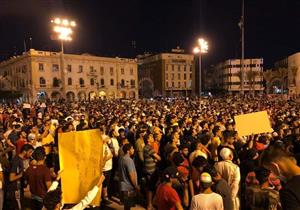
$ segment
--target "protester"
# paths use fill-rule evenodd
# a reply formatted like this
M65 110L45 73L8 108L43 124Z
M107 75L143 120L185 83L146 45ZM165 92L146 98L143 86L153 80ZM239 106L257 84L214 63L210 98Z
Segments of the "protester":
M271 146L262 153L260 160L263 166L270 170L279 177L284 184L283 188L280 191L280 197L282 208L285 210L300 209L300 188L299 184L300 178L300 168L297 164L296 160L292 154L284 150L280 147L276 146Z
M31 181L35 179L33 175L23 176L27 168L42 167L33 159L29 159L30 154L23 156L22 145L29 145L38 151L41 146L46 150L47 157L44 164L39 163L51 171L51 180L56 178L59 167L59 152L58 134L64 132L72 132L76 130L99 129L103 142L103 154L94 154L103 156L104 164L103 172L106 178L103 184L103 195L102 207L108 206L116 199L120 199L124 204L124 208L130 208L131 204L137 204L149 209L155 207L158 194L158 186L169 181L163 180L160 184L159 179L166 168L172 166L178 168L178 177L171 188L176 190L181 206L186 209L191 205L191 198L205 191L200 179L203 172L210 173L212 181L211 190L223 197L223 205L225 209L231 209L230 205L234 205L234 209L246 209L246 193L253 187L254 191L258 189L258 198L269 199L275 202L276 193L281 189L279 196L282 204L283 209L296 208L299 195L297 188L298 165L295 160L300 161L300 105L294 101L284 101L275 96L268 97L264 95L250 96L241 96L229 96L205 99L201 100L201 109L199 99L185 98L150 100L126 100L112 99L70 102L61 100L54 103L50 101L30 103L30 109L23 110L23 104L0 104L0 138L0 162L2 166L4 178L3 188L5 196L4 207L8 209L19 209L13 205L21 203L23 208L28 208L22 194L25 185L17 185L18 188L12 189L15 183L25 183L25 178ZM267 111L273 131L247 136L239 136L234 119L236 115L251 113L258 111ZM274 147L279 148L283 151L279 156L273 155L265 156ZM273 173L261 173L262 169L258 159L263 160L265 168L269 169ZM36 192L33 187L32 192L34 198L36 193L41 197L43 193ZM139 191L139 199L130 199ZM127 146L128 142L134 145L134 149ZM133 182L134 175L136 171L137 182ZM43 192L49 187L43 185ZM34 199L28 203L34 203ZM251 128L252 124L246 125ZM17 171L12 169L18 167Z
M219 194L215 193L211 190L212 182L213 184L212 179L210 175L205 172L201 174L200 178L200 182L203 189L201 193L192 197L191 205L190 210L207 210L205 209L214 210L223 210L223 202L222 198Z
M162 182L158 187L156 193L157 204L158 210L171 210L175 209L179 210L183 210L180 199L176 191L172 188L172 183L173 185L176 181L178 176L178 172L176 168L174 167L169 167L164 170L162 177Z

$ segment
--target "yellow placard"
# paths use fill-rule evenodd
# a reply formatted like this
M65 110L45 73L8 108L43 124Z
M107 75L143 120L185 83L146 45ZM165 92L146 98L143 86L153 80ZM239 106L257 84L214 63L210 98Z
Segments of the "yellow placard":
M63 169L63 173L61 175L63 198L63 202L67 204L76 204L80 202L87 194L97 183L100 177L101 173L101 169L103 152L102 151L103 147L103 143L101 137L100 131L98 130L88 130L75 132L61 133L58 140L59 146L59 152L60 168ZM91 205L100 206L101 189L100 189L98 194L91 204Z
M235 116L236 129L240 137L241 136L245 136L254 134L258 134L270 132L273 132L273 130L270 123L269 117L266 111L260 111L262 112L258 112L247 114Z

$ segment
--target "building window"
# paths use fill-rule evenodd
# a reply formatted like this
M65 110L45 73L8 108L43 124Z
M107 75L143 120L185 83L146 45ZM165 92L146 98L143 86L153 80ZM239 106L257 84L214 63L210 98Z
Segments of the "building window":
M125 80L123 78L121 81L120 87L121 85L121 88L125 87Z
M186 88L187 87L186 84L188 83L184 82L184 87Z
M41 87L46 87L46 80L42 77L41 76L39 80L40 86Z
M101 79L100 82L101 87L104 87L105 83L104 84L104 79Z
M124 68L121 68L121 74L124 75L125 71L124 72Z
M110 85L113 86L114 86L114 80L112 78L110 81Z
M180 64L179 66L178 64L178 72L180 72L181 68Z
M174 73L172 73L171 78L173 81L174 79Z
M165 76L166 79L168 79L168 73L166 73Z
M179 81L178 83L178 88L182 87L181 86L181 83Z
M130 75L133 75L133 69L131 67L130 71Z
M172 65L172 71L174 71L174 65Z
M84 66L80 65L78 67L78 73L82 73L83 71L83 67Z
M172 89L174 86L174 82L172 82Z
M91 78L90 81L90 85L93 86L94 86L95 82L94 83L94 78Z
M186 72L187 68L185 64L184 67L184 72Z
M130 82L131 88L135 88L135 80L131 80Z
M104 67L102 65L100 68L100 75L104 75Z
M90 73L96 72L96 71L93 66L90 66Z
M192 73L190 73L190 79L192 79Z
M169 85L167 80L166 85L167 89Z
M110 75L113 76L114 72L114 68L112 67L110 67Z
M60 83L59 79L55 77L53 79L53 87L59 87Z
M178 79L181 79L181 75L182 74L178 73Z
M39 63L39 71L44 71L44 64L43 63Z
M69 63L67 66L67 70L68 72L72 72L72 67Z
M59 65L57 64L52 64L52 71L59 71Z
M24 65L22 67L22 73L26 73L27 71L27 67L28 66Z
M186 80L186 72L184 75L184 80Z
M71 86L72 84L72 78L68 78L68 85Z
M84 84L84 80L85 79L81 78L79 80L80 87L84 87L85 85Z

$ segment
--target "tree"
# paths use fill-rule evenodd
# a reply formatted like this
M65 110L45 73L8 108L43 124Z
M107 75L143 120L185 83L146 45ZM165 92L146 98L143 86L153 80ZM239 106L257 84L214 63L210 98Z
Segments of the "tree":
M281 82L281 92L283 95L284 89L284 83L285 79L288 75L288 69L286 68L281 67L276 71L278 78L279 76L279 78Z
M272 69L270 69L266 70L264 73L263 71L263 76L266 82L266 93L268 94L270 93L271 81L273 77L273 74Z
M260 76L260 72L251 70L246 72L246 77L248 81L250 86L250 91L251 89L253 96L255 92L255 81L258 76Z

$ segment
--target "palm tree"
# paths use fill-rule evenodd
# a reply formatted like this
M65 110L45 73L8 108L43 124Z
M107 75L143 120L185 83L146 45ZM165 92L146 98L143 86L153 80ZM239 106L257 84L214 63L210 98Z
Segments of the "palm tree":
M247 71L246 73L246 77L248 81L250 86L250 91L251 89L253 96L255 92L255 83L256 77L257 77L261 74L257 71L249 70L251 71Z
M273 78L273 74L274 74L272 71L272 69L270 69L266 70L264 73L263 71L263 76L266 82L266 93L269 94L271 85L271 79Z
M279 78L281 82L281 92L283 95L284 87L284 83L285 79L288 75L288 69L286 68L280 67L276 72L276 73Z

